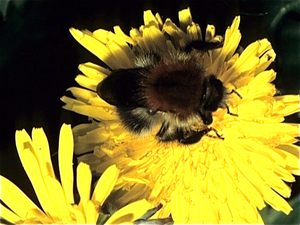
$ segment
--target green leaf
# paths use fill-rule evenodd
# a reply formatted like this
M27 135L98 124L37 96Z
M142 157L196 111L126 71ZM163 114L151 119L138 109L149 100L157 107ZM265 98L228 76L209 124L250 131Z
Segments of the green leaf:
M159 204L159 205L149 210L140 218L138 219L142 220L146 220L148 219L152 216L159 210L164 206L161 204Z
M98 225L102 225L105 224L105 223L108 219L110 216L109 214L100 214L99 216L96 224Z
M158 225L173 224L173 221L171 217L166 218L152 219L148 219L151 217L164 206L161 204L159 204L159 205L149 210L141 217L138 220L134 221L134 225L142 225L140 224L147 225Z
M1 13L4 20L6 19L7 11L9 4L12 0L1 0L0 3L0 13Z

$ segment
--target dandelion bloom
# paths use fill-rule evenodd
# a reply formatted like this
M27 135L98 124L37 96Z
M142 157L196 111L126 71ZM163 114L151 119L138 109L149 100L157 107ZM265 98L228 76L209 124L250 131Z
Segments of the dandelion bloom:
M166 217L171 214L176 224L221 223L263 223L259 210L265 207L265 202L277 210L289 214L292 209L284 198L290 197L291 189L285 182L295 182L294 175L299 175L299 148L294 144L299 133L299 124L283 123L284 117L299 111L299 95L274 96L277 90L272 83L276 76L275 71L266 68L275 60L275 53L268 39L259 40L246 47L242 53L237 53L241 35L239 29L240 17L235 18L223 37L215 34L215 26L208 25L203 39L199 25L193 22L189 8L179 12L180 27L177 27L169 18L163 23L159 14L153 15L149 10L144 12L144 24L138 29L130 29L130 37L123 33L119 26L115 26L113 32L100 29L93 32L70 29L71 33L77 41L103 61L111 70L89 62L78 66L83 74L77 76L76 81L84 88L72 87L68 89L76 99L63 96L61 100L67 104L63 108L91 117L91 123L81 124L74 128L75 140L75 153L83 155L78 159L90 164L93 171L101 174L109 165L116 164L120 171L120 177L114 190L115 204L122 205L138 199L145 198L154 204L162 203L163 207L156 217ZM214 74L228 90L235 90L243 97L241 98L236 94L229 94L226 103L231 111L239 116L232 116L223 108L219 108L213 115L213 121L211 125L224 139L214 138L210 135L203 136L199 142L189 145L183 145L176 141L169 143L158 142L154 133L145 137L137 136L124 129L114 106L110 105L98 97L96 91L97 84L110 74L112 70L123 68L132 68L138 54L149 51L154 52L158 49L166 54L173 53L193 40L204 40L208 42L223 41L223 46L203 54L203 67L207 69L207 74ZM85 154L88 150L93 150L93 154Z
M41 205L42 210L24 194L19 188L6 178L1 175L1 200L7 206L1 205L1 217L6 220L12 223L49 224L96 224L99 216L99 210L115 185L120 172L118 168L114 165L107 168L97 183L91 198L90 197L92 176L89 166L83 162L78 165L77 170L77 187L80 197L80 203L75 205L73 191L73 170L72 166L73 152L73 135L70 125L63 125L60 132L59 151L58 150L61 184L57 179L54 173L51 160L48 142L45 134L42 129L33 129L32 134L32 140L25 130L16 132L16 146L23 166L32 184L38 199ZM107 224L124 223L122 222L132 223L146 213L151 205L150 203L143 199L126 206L115 213L105 222Z

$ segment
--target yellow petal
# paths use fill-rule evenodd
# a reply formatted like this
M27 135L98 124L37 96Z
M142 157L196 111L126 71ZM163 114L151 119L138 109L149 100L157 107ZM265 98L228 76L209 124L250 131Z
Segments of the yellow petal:
M70 125L63 124L60 131L59 144L58 156L59 166L60 175L62 186L63 191L65 195L66 201L69 205L74 203L73 186L73 149L74 149L73 136L72 130Z
M295 182L295 178L292 174L298 175L298 176L300 175L299 172L299 167L295 169L296 168L292 168L288 166L286 168L280 167L282 166L277 166L275 169L274 173L275 173L283 180L287 182Z
M109 120L118 120L118 116L113 112L111 111L105 112L102 107L96 107L91 105L87 105L82 102L72 98L66 96L62 96L60 100L67 104L62 107L65 108L65 109L73 111L77 113L92 117L98 120L104 121Z
M262 197L260 193L250 182L247 178L247 177L242 174L240 174L239 177L239 182L238 184L241 190L243 190L243 193L245 193L245 198L247 199L253 204L261 210L262 209L266 206Z
M243 104L239 104L237 108L240 116L239 119L244 119L246 120L250 118L256 118L267 113L268 109L266 103L260 100L254 100ZM248 109L253 109L254 107L258 110L251 110L251 111ZM263 117L262 119L264 119Z
M163 23L161 16L160 17L159 13L156 13L155 16L156 20L159 25L160 29L162 27Z
M66 200L63 190L60 183L55 179L49 176L45 176L44 178L48 191L50 199L51 197L52 204L58 214L58 218L63 221L70 221L71 219Z
M83 87L84 87L93 91L96 91L97 86L99 82L86 76L82 75L77 75L75 79L77 83Z
M259 165L263 166L266 168L270 169L274 168L272 164L273 163L280 166L285 167L286 163L282 155L277 152L272 148L268 146L263 145L255 141L251 140L236 140L236 146L235 144L234 150L238 156L242 159L244 154L248 156L248 152L249 150L249 156L251 156L251 159L245 159L244 161L248 163L252 163L252 157L255 163L255 160ZM264 160L265 164L260 163L260 160L255 159L260 155L262 155L260 157ZM257 153L258 155L254 154L250 154L250 152ZM269 160L265 159L268 158Z
M108 168L105 171L101 176L97 183L91 200L95 203L96 203L102 206L104 202L108 196L111 192L114 187L117 180L119 176L120 170L114 165L113 165Z
M188 26L192 24L193 21L192 18L190 10L190 8L189 8L179 11L178 16L179 16L180 28L181 30L186 31Z
M73 216L73 219L74 217L78 225L79 224L85 224L86 222L85 217L83 213L84 212L79 209L81 207L77 207L79 206L74 204L72 205L68 205L69 211Z
M260 58L260 60L259 64L256 69L256 74L257 74L267 69L271 63L275 60L276 56L275 51L272 49L267 50ZM262 39L265 40L267 39Z
M254 171L252 167L246 164L247 163L243 161L236 157L234 161L240 171L255 187L259 186L263 186L265 183L263 179Z
M111 73L109 70L96 64L89 62L88 63L80 64L78 68L81 72L82 72L87 76L92 79L98 82L102 81L105 78Z
M297 136L299 132L298 130L298 126L294 124L281 123L267 124L262 124L250 122L248 122L240 120L240 121L231 123L231 128L237 129L238 130L246 136L255 137L269 137L272 135L283 135L288 134L292 136Z
M278 193L284 197L287 198L289 198L291 194L291 190L289 186L286 185L277 174L276 175L273 171L267 170L264 168L259 168L259 171L268 185Z
M36 157L33 153L34 152L33 148L34 148L29 136L25 130L16 132L16 144L19 156L22 164L31 182L41 205L48 216L58 217L58 212L55 211L55 207L53 207L53 203L46 186L41 172L39 163Z
M205 37L205 41L208 42L210 42L215 36L215 27L212 25L207 25Z
M297 166L299 167L299 160L300 150L299 146L292 144L282 144L276 147L281 150L284 155L284 157L288 165Z
M112 32L104 29L98 29L92 32L93 36L99 40L101 42L106 45L110 40L112 38L111 35L115 36Z
M121 224L125 222L133 223L134 221L138 219L143 215L150 209L151 205L149 202L144 199L138 201L136 201L122 208L116 212L107 220L105 224Z
M98 104L98 106L109 106L109 104L104 101L100 98L99 97L95 92L85 89L77 87L71 87L66 90L69 91L70 91L74 97L78 100L82 101L83 102L90 103L91 100L96 98L100 100L98 102L102 103L103 104ZM93 102L96 103L96 101Z
M134 44L133 40L131 39L133 38L131 38L124 33L120 27L121 26L114 26L113 28L115 33L118 37L122 37L123 40L128 43L132 45Z
M181 46L181 41L184 40L186 40L186 43L189 39L189 36L174 24L170 19L166 19L165 23L164 23L162 31L165 32L171 36L172 40L173 43L176 49L183 46Z
M91 32L87 31L80 31L76 29L72 28L71 27L70 32L75 39L88 50L94 54L107 65L111 68L113 69L117 69L118 67L118 63L113 56L107 47L101 42L96 38L95 38Z
M283 115L287 116L300 111L300 96L298 95L284 95L282 96L276 96L275 99L277 100L276 103L284 103L283 107L277 109L277 108L274 109L275 113L278 109L278 113L279 113Z
M144 42L148 49L158 49L163 52L167 52L166 38L165 37L161 30L155 27L156 26L152 26L148 28L146 28L144 29L143 38L144 38Z
M14 224L22 223L23 221L23 219L7 208L1 204L0 205L0 212L1 218L2 218L11 223Z
M103 107L104 112L107 109L114 110L115 108L115 107L109 104L99 97L98 94L92 91L85 89L77 87L71 87L66 90L69 91L70 91L75 98L90 105L90 104L95 106L98 107Z
M156 26L154 27L159 28L159 23L151 11L152 10L148 10L144 11L144 24L147 26Z
M271 43L270 43L268 39L265 38L257 41L261 44L260 45L258 52L258 56L260 56L260 57L264 55L267 52L272 49Z
M130 49L128 50L126 49L129 48L127 44L125 45L128 47L125 47L119 44L117 41L112 40L107 43L107 46L110 51L115 58L118 59L118 69L121 68L127 69L128 68L132 68L133 66L133 61L131 57L130 59L130 55L133 56L133 52L129 55L128 56L128 51L131 51Z
M109 133L105 132L105 127L99 127L94 130L90 131L91 132L87 131L90 135L88 139L85 135L79 136L79 134L77 138L76 145L75 143L76 148L75 150L76 154L80 154L84 153L88 151L89 150L85 148L83 149L82 147L90 144L93 143L102 143L106 141L110 136ZM91 124L87 124L87 125L89 125L86 127L91 128L94 126L88 126L90 125ZM97 157L92 156L95 157L93 158L97 160ZM75 130L73 130L74 134L77 129ZM84 125L86 125L85 124L81 124ZM75 127L78 128L80 127Z
M91 184L92 178L90 168L88 164L81 162L80 162L77 168L77 186L78 192L80 196L80 204L79 204L82 208L84 213L85 211L86 213L86 208L89 200L90 198Z
M139 46L143 49L146 49L146 47L144 43L144 41L141 34L138 29L134 28L133 27L130 31L130 36L138 45Z
M192 23L193 24L187 27L187 32L189 36L191 39L192 40L202 40L202 35L200 26L198 24Z
M255 96L257 98L261 96L273 96L275 93L275 89L274 85L270 84L276 77L276 74L274 70L267 70L269 71L264 71L257 75L249 84L249 90L250 90L245 97L246 99L246 97L251 99L252 98ZM251 96L252 94L253 96L253 97Z
M46 216L22 191L8 179L2 176L0 176L1 182L1 200L14 212L19 216L15 216L12 214L8 214L6 218L1 209L1 216L6 219L9 220L9 218L14 219L12 220L18 219L22 219L24 220L33 218L38 217L46 217Z
M48 175L54 178L55 178L55 176L52 164L49 147L48 141L46 136L42 128L33 128L32 131L32 139L33 141L35 154L39 163L43 177Z
M261 190L263 196L265 201L273 208L278 211L281 211L288 215L292 210L291 206L290 206L286 200L285 200L279 195L275 192L269 187L262 187Z
M99 214L97 211L95 206L92 201L89 200L87 205L86 214L86 224L96 224Z
M188 210L188 206L189 206L188 202L184 200L182 202L181 191L184 190L184 189L181 184L179 184L176 189L172 192L171 196L172 200L171 205L172 203L172 217L176 224L184 224L188 221L186 221L187 214L186 213ZM199 216L203 215L202 212ZM186 210L181 210L184 208ZM200 221L202 220L197 220ZM178 207L179 206L181 207Z
M129 46L128 43L134 45L134 42L129 36L125 35L119 26L115 26L114 28L115 34L112 32L106 30L100 29L99 29L93 32L93 34L97 39L105 44L109 45L111 41L112 42L115 42L119 47L126 55L125 58L129 59L129 64L127 65L131 65L132 63L131 58L132 60L135 56L132 50ZM116 55L117 57L115 58L119 59L118 55ZM111 53L114 54L114 52Z
M245 50L242 53L236 62L234 67L241 73L244 71L254 70L252 69L257 67L255 66L258 65L259 61L259 59L257 56L257 52L260 46L260 45L259 41L256 41L247 46Z
M232 68L228 70L224 73L220 73L222 72L223 65L225 61L230 60L237 48L239 44L241 38L241 34L238 28L240 22L240 18L239 16L234 19L232 24L231 27L228 27L225 34L223 47L220 54L218 56L215 60L212 65L213 70L217 75L218 73L218 78L222 80L224 83L228 83L231 79L239 75L238 74L231 71L234 70L234 66L229 67ZM234 65L238 59L237 57L235 61Z
M244 222L251 224L259 224L263 223L262 219L260 217L256 207L254 206L244 199L243 198L242 203L243 203L241 209L239 209L240 211L241 217L243 218Z

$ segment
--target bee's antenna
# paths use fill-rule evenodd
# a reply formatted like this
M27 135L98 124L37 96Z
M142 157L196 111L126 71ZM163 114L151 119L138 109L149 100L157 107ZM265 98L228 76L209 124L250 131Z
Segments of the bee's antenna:
M229 95L234 93L235 94L241 99L243 99L243 98L238 92L233 89L232 88L231 92L225 94Z

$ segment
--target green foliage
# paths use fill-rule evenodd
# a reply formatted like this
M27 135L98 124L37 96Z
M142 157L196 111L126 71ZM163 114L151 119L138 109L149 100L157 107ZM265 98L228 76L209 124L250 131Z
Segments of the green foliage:
M12 0L1 0L0 3L0 12L4 20L5 20L6 17L9 4Z
M9 11L9 7L12 6L17 10L20 11L22 10L27 0L0 0L0 13L2 16L4 21L5 20L6 20L7 15Z

